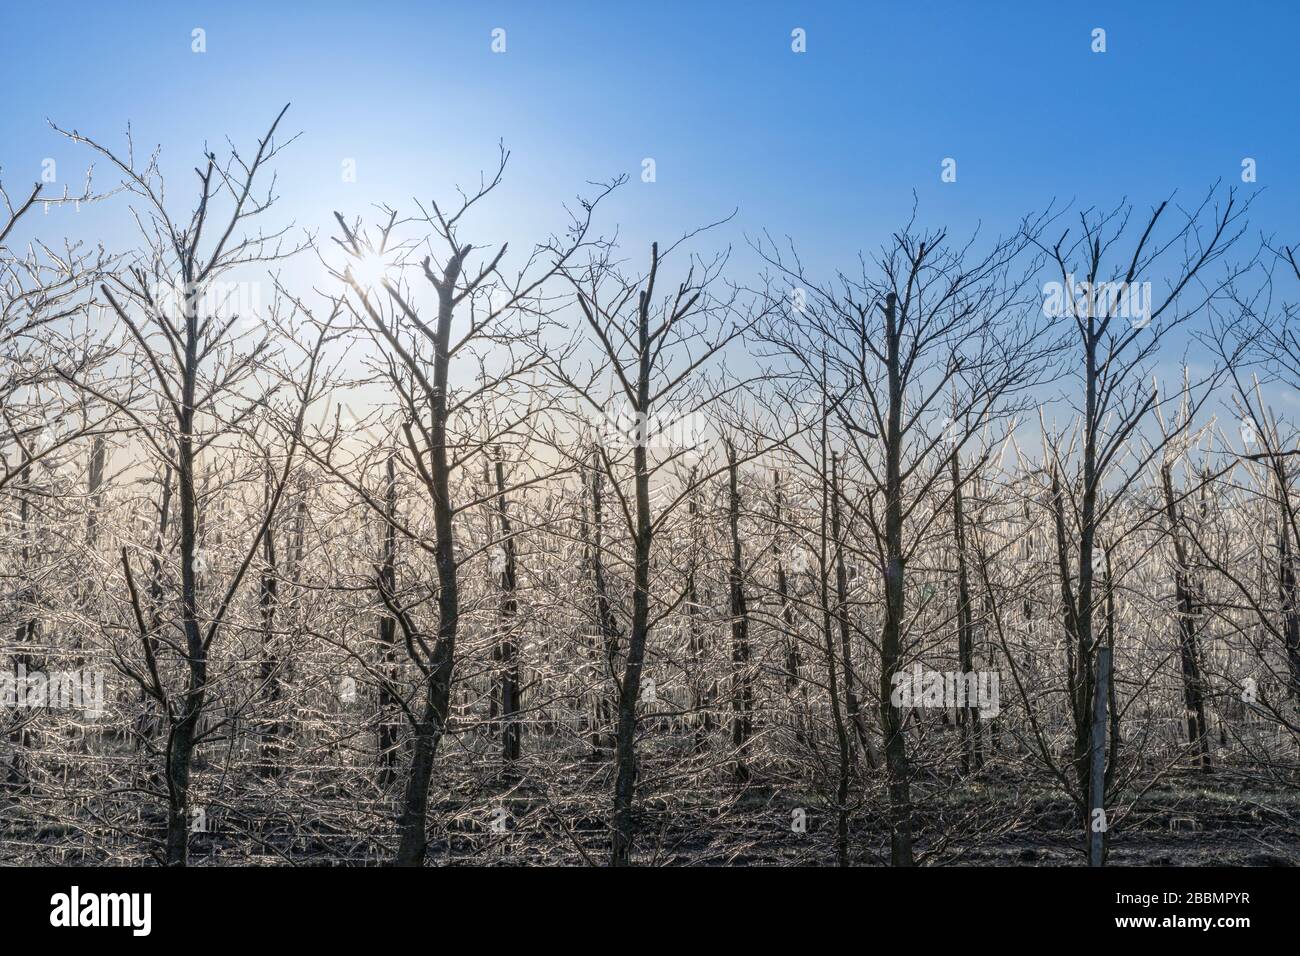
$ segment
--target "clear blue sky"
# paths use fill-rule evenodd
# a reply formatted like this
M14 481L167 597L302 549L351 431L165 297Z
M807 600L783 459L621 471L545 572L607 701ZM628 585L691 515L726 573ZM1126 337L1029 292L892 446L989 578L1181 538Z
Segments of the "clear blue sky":
M917 191L922 221L964 231L981 219L990 232L1013 229L1019 215L1054 199L1109 206L1126 195L1145 207L1177 188L1189 202L1217 179L1239 183L1242 157L1258 160L1254 228L1300 243L1300 141L1294 76L1300 5L1288 2L1002 3L362 3L60 3L40 9L4 0L0 4L0 166L11 193L36 180L44 157L57 158L61 180L74 182L91 157L48 131L46 117L117 144L129 120L142 148L162 142L176 200L184 201L203 141L248 143L289 100L288 128L305 133L280 162L284 217L326 228L333 208L357 214L378 200L409 208L409 197L441 196L491 162L498 139L513 150L512 171L493 213L503 238L522 246L563 221L558 205L583 190L584 181L633 175L601 224L619 223L629 240L666 239L739 206L741 214L718 240L737 242L761 228L795 236L810 262L849 266L857 249L872 249L905 220ZM130 223L122 211L80 213L85 238L115 240ZM638 175L645 156L657 160L657 183L643 184ZM958 160L958 182L939 182L944 157ZM807 53L791 52L791 29L807 29ZM1090 51L1092 28L1107 30L1107 53ZM207 53L190 52L193 28L206 29ZM491 53L491 30L506 29L507 52ZM358 183L341 182L345 158L357 160Z

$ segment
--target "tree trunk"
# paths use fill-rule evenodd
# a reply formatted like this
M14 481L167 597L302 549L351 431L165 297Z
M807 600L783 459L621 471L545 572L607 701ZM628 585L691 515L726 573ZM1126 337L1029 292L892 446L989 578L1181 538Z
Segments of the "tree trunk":
M426 829L428 790L435 754L446 725L454 666L459 607L457 571L452 526L454 512L451 504L446 440L449 345L458 276L462 263L470 251L468 244L449 259L441 280L435 283L439 303L438 308L432 381L433 395L430 408L428 473L434 516L439 619L437 638L424 680L424 704L411 741L411 762L399 824L399 844L395 861L398 866L422 866L427 846Z
M832 538L835 560L836 602L836 615L838 623L844 682L844 699L848 722L855 730L857 741L862 748L869 767L875 769L879 763L879 757L868 730L865 717L861 711L856 691L856 677L852 656L852 647L847 588L848 580L844 554L844 543L841 530L840 491L837 455L831 454L831 504Z
M1174 576L1175 594L1178 611L1178 641L1184 692L1185 712L1189 743L1199 751L1197 761L1199 768L1205 773L1212 769L1205 709L1204 679L1200 667L1196 623L1199 614L1194 587L1190 577L1189 558L1180 531L1179 512L1173 490L1171 465L1165 462L1160 470L1166 512L1176 565Z
M380 788L387 789L395 778L399 752L399 739L400 725L397 701L389 685L382 682L378 696L377 747L380 770L379 781ZM385 513L388 520L384 524L379 573L379 586L389 594L396 594L396 529L393 523L397 513L397 488L394 455L387 460L387 481L385 503ZM389 614L380 615L378 623L378 636L381 657L380 668L386 680L395 680L397 676L395 651L397 620Z
M272 716L265 718L261 742L261 761L257 772L268 776L276 773L281 746L280 733L281 729L276 714L278 704L283 695L280 680L280 665L275 652L275 621L279 597L277 576L278 572L274 529L268 526L263 543L263 569L260 577L259 602L263 628L263 649L259 675L262 689L263 703ZM272 474L268 466L265 494L265 501L268 508L272 495Z
M688 631L688 652L691 668L692 721L694 725L693 750L698 754L705 750L712 727L712 716L709 710L710 702L705 688L704 635L701 627L698 585L699 541L698 505L694 491L688 504L688 512L692 538L686 585L686 611ZM691 471L690 483L693 488L695 484L695 469Z
M732 740L736 755L734 777L739 784L748 781L750 773L747 763L748 744L752 731L753 691L749 662L748 617L743 579L743 558L739 529L740 496L738 489L738 472L734 447L728 441L726 447L728 459L728 512L732 554L729 578L733 674L731 691L732 703Z
M1297 582L1296 561L1291 542L1292 518L1287 498L1289 488L1279 465L1275 467L1278 473L1279 515L1279 583L1285 655L1287 660L1291 696L1300 702L1300 586Z
M834 643L829 582L830 574L830 541L829 528L832 492L829 471L825 364L823 362L822 415L820 445L822 498L821 503L819 551L818 555L823 642L827 666L827 684L836 739L838 760L836 798L836 854L838 866L845 867L849 865L848 799L851 762L851 740L842 709L836 654Z
M495 477L497 496L497 512L505 563L500 576L501 595L498 616L499 631L495 654L498 671L498 708L502 723L502 757L508 767L520 758L522 726L519 720L520 714L519 690L520 684L516 637L514 631L517 608L516 552L505 492L504 468L499 449L495 467Z
M780 548L782 517L782 499L781 472L777 469L774 473L774 528L772 544L773 558L776 571L777 590L784 630L785 662L786 675L785 684L787 691L795 691L800 681L799 671L800 659L798 645L795 633L794 612L789 596L789 586Z
M950 460L953 486L953 513L958 589L957 616L959 668L964 678L974 672L974 627L966 557L962 486L958 457L955 452ZM968 773L983 766L981 715L977 706L972 708L968 693L964 693L957 711L957 718L963 740L962 773Z
M188 680L181 706L171 718L167 751L167 776L168 806L165 852L167 865L182 867L187 864L189 823L188 816L190 775L195 738L206 699L207 649L201 636L198 612L198 580L196 565L200 516L195 481L194 427L198 356L197 299L199 292L187 278L185 355L183 367L182 394L178 418L177 458L177 490L180 501L181 621L188 667Z
M892 701L894 678L901 668L904 603L904 575L902 481L901 463L903 436L902 428L903 398L901 383L902 361L900 350L901 335L895 293L887 294L885 307L887 347L888 397L889 401L886 446L885 595L885 619L881 637L881 685L880 702L890 793L891 865L914 866L910 780L911 770L907 754L902 712Z
M595 611L603 661L603 672L597 676L597 729L594 742L597 755L602 748L614 749L615 743L614 737L615 715L617 708L617 679L620 635L609 597L603 561L603 485L599 452L593 448L592 479L591 483L592 529L591 564L593 576ZM616 684L613 693L605 693L606 681Z
M1110 647L1101 647L1097 653L1097 673L1093 703L1089 754L1090 766L1089 809L1089 866L1098 867L1104 865L1106 837L1108 828L1104 805L1107 726L1107 708L1110 697L1111 665L1112 654Z
M634 839L633 806L636 776L635 740L637 725L637 707L645 650L649 634L650 559L653 535L650 499L647 428L638 428L633 453L635 502L634 583L632 620L625 671L619 687L616 741L616 768L611 865L630 866ZM651 421L650 382L653 359L649 327L650 291L653 287L653 270L658 261L658 245L652 244L652 275L648 287L640 293L638 312L638 368L635 412L642 423Z

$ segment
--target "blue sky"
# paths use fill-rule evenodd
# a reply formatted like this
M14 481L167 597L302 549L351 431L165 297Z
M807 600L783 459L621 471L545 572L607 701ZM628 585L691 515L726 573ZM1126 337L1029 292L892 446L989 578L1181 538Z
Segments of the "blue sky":
M858 249L872 250L906 220L916 192L922 222L964 234L981 221L990 233L1012 230L1021 215L1055 200L1110 206L1126 196L1144 208L1175 191L1189 203L1216 180L1239 184L1242 158L1258 161L1252 230L1300 243L1300 130L1296 122L1294 59L1300 5L1288 3L653 3L318 3L139 3L53 4L39 18L17 3L0 5L0 167L12 194L37 178L43 158L56 158L61 181L76 185L91 155L55 137L45 118L118 145L130 120L140 149L161 143L175 201L185 203L203 142L250 144L285 102L293 102L285 127L304 134L280 159L281 218L329 231L332 210L363 214L376 201L410 209L410 197L442 197L492 162L499 139L514 152L507 181L474 238L524 246L565 223L560 207L593 181L631 175L599 224L619 227L630 251L740 209L715 242L737 244L763 228L793 236L814 268L851 267ZM131 223L123 207L82 210L76 232L113 245L125 240ZM957 159L957 183L940 182L940 163ZM807 53L791 52L791 30L807 31ZM207 52L191 52L191 30L205 29ZM491 52L491 30L506 30L506 53ZM656 160L656 182L640 182L641 162ZM1090 50L1095 27L1106 29L1106 53ZM342 183L343 160L356 160L357 182ZM44 235L66 209L33 226Z
M488 162L500 138L514 151L508 202L518 213L549 226L558 203L581 191L584 181L638 172L644 156L657 160L657 182L629 184L615 210L633 236L672 233L739 206L738 231L768 227L828 255L874 245L907 215L915 188L926 221L1011 228L1017 215L1054 197L1107 205L1126 195L1145 205L1176 189L1199 192L1216 179L1238 180L1243 156L1255 157L1267 197L1254 216L1261 228L1300 231L1294 49L1300 6L1288 3L747 3L743 4L151 3L54 4L38 19L18 3L0 7L1 162L6 183L33 181L47 155L58 158L66 180L87 160L45 128L46 117L111 140L131 121L142 143L162 142L167 160L186 170L205 140L246 142L289 100L288 126L305 134L280 165L286 209L305 223L333 204L353 206L441 194ZM338 170L348 156L357 160L358 183L343 184ZM958 182L940 183L940 161L958 160ZM807 53L790 51L792 28L807 29ZM207 53L191 53L191 29L207 30ZM1107 30L1107 53L1092 54L1090 31ZM492 54L490 31L506 29L507 53Z

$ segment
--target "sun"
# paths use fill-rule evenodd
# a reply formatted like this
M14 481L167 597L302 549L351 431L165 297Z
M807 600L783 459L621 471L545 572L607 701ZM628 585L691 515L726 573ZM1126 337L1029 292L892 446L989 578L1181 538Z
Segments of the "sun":
M367 251L349 264L350 271L357 284L363 288L369 289L379 287L388 279L394 266L382 254L372 251Z

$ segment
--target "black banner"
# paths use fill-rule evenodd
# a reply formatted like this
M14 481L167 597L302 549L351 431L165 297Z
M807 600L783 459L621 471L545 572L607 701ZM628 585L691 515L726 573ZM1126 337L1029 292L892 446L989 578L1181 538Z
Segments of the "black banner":
M618 875L581 869L431 868L416 872L374 868L312 868L70 869L0 870L5 936L15 944L30 937L103 936L127 945L200 938L215 943L291 941L366 944L434 922L458 933L498 927L561 943L598 931L626 929L629 919L651 937L677 931L684 921L705 924L721 938L766 937L777 923L799 932L842 932L844 915L862 929L890 929L935 940L985 942L1004 937L1066 932L1071 939L1196 933L1229 946L1235 934L1282 929L1292 921L1296 886L1294 869L1151 868L854 869L850 871L794 869L633 869Z

